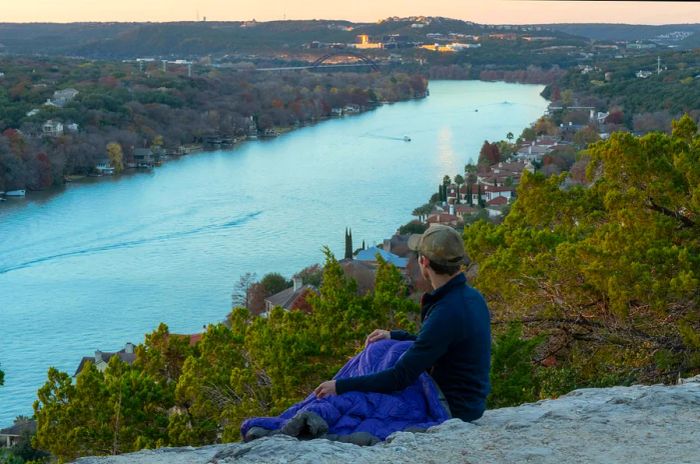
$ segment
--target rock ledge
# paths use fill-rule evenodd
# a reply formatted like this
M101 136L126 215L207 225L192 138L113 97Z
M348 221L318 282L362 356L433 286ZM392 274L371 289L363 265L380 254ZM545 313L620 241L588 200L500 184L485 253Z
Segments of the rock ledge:
M395 432L386 442L370 447L365 447L319 439L303 441L284 436L264 438L247 443L214 445L198 448L163 448L117 456L80 458L76 464L163 464L294 463L401 463L412 462L435 463L455 462L466 463L513 463L518 462L557 463L700 463L700 375L673 386L658 385L576 390L555 400L546 400L514 407L487 411L481 419L473 423L450 420L424 433Z

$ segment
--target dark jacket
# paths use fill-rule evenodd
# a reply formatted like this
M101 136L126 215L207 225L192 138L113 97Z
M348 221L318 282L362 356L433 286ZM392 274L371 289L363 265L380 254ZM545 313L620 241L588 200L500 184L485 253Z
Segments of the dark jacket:
M336 380L336 392L340 394L348 391L385 392L400 390L414 382L422 371L427 370L442 390L450 407L452 416L467 421L478 419L483 413L490 388L489 378L491 341L490 330L490 317L485 301L479 292L467 285L465 276L461 273L441 287L423 296L421 316L422 326L417 336L401 331L391 331L391 338L398 340L415 340L413 345L392 368L375 374Z

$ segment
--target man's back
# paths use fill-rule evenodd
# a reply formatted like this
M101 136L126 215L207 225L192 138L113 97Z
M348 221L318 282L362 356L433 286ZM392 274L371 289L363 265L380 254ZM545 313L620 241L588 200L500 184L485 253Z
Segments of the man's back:
M474 420L481 416L485 408L485 401L490 389L489 375L491 338L490 333L490 317L485 301L478 291L466 285L466 279L461 275L454 278L441 289L425 295L423 305L424 324L430 319L435 319L432 329L439 332L437 336L446 337L448 341L445 353L435 363L430 371L431 375L442 390L450 406L452 415L466 421Z

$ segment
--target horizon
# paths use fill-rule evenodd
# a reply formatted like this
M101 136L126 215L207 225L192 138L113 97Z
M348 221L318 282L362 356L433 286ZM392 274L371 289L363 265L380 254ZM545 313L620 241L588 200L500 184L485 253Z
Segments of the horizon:
M311 20L348 21L355 23L375 23L390 17L414 17L419 16L442 17L490 25L604 24L649 25L687 25L700 23L700 4L677 2L628 2L497 0L486 3L476 0L435 0L428 6L413 0L386 0L379 5L368 0L358 0L352 5L339 2L323 2L319 0L275 0L262 3L251 0L241 0L233 7L224 0L170 1L156 0L145 5L137 0L123 0L117 4L95 4L86 0L62 0L60 10L53 7L54 0L31 0L21 4L7 5L4 11L2 24L15 23L23 24L40 23L61 24L82 23L161 23L206 21L211 22Z

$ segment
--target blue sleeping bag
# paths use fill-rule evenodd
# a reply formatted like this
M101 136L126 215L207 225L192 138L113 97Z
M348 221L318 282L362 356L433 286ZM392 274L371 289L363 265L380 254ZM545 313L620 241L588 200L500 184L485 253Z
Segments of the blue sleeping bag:
M326 438L363 444L371 444L385 440L393 431L422 430L441 423L450 418L449 412L443 404L438 387L427 373L422 373L414 383L403 390L390 393L380 393L348 392L341 395L319 399L312 393L304 400L294 405L277 417L263 417L247 419L241 426L241 433L246 441L277 433L282 433L303 438ZM412 341L383 340L371 344L347 363L334 378L338 379L365 375L382 371L393 366L404 352L412 345Z

